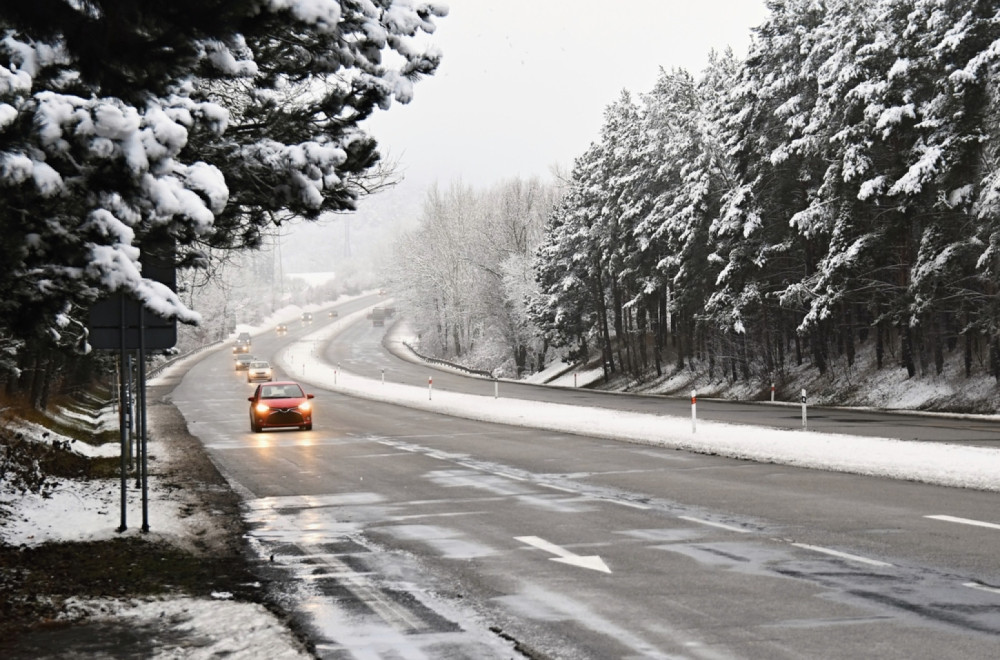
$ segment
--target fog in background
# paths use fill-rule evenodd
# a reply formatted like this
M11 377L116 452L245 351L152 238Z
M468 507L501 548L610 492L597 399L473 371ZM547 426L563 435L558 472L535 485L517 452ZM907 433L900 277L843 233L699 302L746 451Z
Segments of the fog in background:
M764 20L767 11L763 0L705 0L697 3L675 0L624 0L614 3L573 0L509 0L502 3L484 3L479 0L450 0L450 12L430 41L445 54L437 74L417 83L413 102L376 114L367 124L388 160L396 162L401 184L362 201L358 212L350 217L350 245L345 244L344 218L336 217L316 224L300 223L287 230L282 242L282 262L287 272L338 271L355 276L370 273L375 287L380 267L391 266L388 248L399 231L414 227L420 215L428 187L436 183L442 190L457 180L483 190L513 178L551 180L554 166L568 172L574 160L598 137L606 106L614 102L623 88L638 94L651 90L660 68L683 68L696 74L706 66L710 52L731 48L741 58L750 46L752 28Z

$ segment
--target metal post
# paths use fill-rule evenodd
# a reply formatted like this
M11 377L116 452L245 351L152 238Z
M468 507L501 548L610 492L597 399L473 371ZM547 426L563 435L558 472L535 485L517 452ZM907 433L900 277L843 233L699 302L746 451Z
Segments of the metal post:
M133 445L135 440L134 411L132 391L132 355L130 351L126 356L126 361L122 373L125 379L125 387L124 391L126 399L123 402L124 412L126 416L126 426L128 430L126 446L127 452L127 464L131 467L133 457L138 458L137 453L134 453Z
M801 391L801 403L802 425L803 429L807 431L807 393L804 387Z
M691 409L692 431L694 433L696 433L696 391L692 389L691 394Z
M119 382L120 418L120 431L121 453L120 463L121 479L120 525L117 531L122 532L127 531L127 476L128 462L126 446L128 439L128 433L125 407L126 395L126 381L124 372L126 361L126 350L125 331L126 327L125 314L125 301L122 295L120 315L121 320L120 327Z
M139 303L139 342L138 387L140 410L139 408L141 455L142 503L142 524L141 531L145 533L149 532L148 515L148 452L147 417L145 351L144 307Z

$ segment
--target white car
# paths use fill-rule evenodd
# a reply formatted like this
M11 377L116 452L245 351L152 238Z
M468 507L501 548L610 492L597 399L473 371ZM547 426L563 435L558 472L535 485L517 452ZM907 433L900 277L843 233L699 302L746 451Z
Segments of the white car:
M262 381L266 382L272 380L272 369L270 365L267 361L252 361L247 370L247 383Z

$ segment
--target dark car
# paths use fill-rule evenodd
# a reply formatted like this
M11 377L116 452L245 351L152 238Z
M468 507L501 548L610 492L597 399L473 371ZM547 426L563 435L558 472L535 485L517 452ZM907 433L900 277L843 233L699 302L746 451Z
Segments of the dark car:
M304 430L312 430L313 394L306 394L298 383L290 381L278 381L258 385L253 396L249 397L250 407L249 411L251 431L258 433L266 428L285 427L297 427Z
M283 324L278 324L276 327L276 333L279 335L283 335L287 333L288 329L287 330L287 325Z
M238 336L234 343L232 350L233 354L246 354L250 352L251 348L251 335L247 332L241 332Z
M252 362L256 360L255 356L248 354L241 354L236 356L235 361L235 371L243 371L248 370L249 366Z
M307 312L302 314L301 319L304 324L308 324L312 323L313 319L313 315L311 313Z
M338 318L339 314L340 313L336 310L330 310L328 313L328 318Z

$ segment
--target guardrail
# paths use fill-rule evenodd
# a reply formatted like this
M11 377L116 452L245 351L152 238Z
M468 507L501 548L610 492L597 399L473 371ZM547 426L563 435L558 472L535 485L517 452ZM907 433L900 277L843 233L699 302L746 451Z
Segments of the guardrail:
M472 369L463 365L447 361L442 359L424 355L415 349L412 345L405 341L399 343L401 343L415 355L423 361L444 366L470 374L490 379L496 379L493 373L483 370Z

